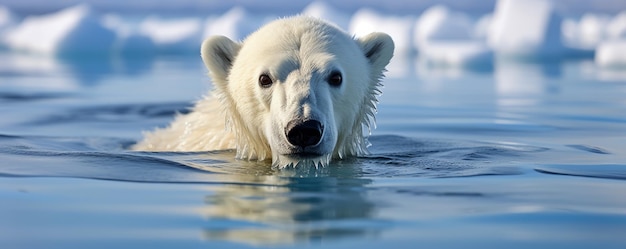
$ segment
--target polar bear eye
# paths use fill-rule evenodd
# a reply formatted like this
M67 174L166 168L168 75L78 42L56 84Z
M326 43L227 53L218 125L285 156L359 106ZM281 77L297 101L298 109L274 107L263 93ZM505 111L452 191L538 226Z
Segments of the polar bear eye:
M340 86L342 83L342 76L340 72L335 71L333 72L332 72L328 79L328 83L332 86Z
M258 81L260 86L264 88L266 88L270 87L273 83L272 79L266 74L261 74Z

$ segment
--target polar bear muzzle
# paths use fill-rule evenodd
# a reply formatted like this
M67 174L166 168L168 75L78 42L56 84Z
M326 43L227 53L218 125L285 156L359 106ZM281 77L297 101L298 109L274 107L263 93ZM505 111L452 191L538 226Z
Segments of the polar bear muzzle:
M318 145L322 141L324 127L319 121L315 120L308 120L304 121L298 120L293 120L288 123L286 127L285 132L288 142L292 145L297 147L303 151L307 147Z

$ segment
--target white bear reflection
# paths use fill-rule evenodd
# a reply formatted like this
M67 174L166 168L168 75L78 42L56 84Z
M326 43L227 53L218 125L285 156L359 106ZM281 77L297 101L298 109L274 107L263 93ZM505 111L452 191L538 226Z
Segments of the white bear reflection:
M305 243L317 240L327 240L353 236L365 236L377 234L380 227L369 227L359 223L372 222L371 217L374 213L374 204L367 200L365 186L372 181L367 179L339 180L331 177L317 178L286 178L274 176L262 176L255 179L253 184L237 184L220 186L215 192L206 199L207 205L203 213L208 216L204 234L207 239L216 240L223 240L255 245L279 245Z

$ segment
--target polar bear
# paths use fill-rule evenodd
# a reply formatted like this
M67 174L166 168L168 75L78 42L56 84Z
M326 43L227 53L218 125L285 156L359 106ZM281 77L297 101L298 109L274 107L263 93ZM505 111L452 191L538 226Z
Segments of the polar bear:
M213 36L205 40L201 47L201 57L207 68L214 85L213 94L198 101L189 114L178 115L168 127L145 134L145 139L133 146L133 150L158 151L202 151L236 149L236 158L251 160L271 160L274 166L283 167L305 165L324 166L334 159L367 154L367 133L373 125L379 89L385 68L393 56L394 42L388 34L375 32L360 38L354 38L333 25L312 17L296 16L275 20L260 28L240 43L223 36Z

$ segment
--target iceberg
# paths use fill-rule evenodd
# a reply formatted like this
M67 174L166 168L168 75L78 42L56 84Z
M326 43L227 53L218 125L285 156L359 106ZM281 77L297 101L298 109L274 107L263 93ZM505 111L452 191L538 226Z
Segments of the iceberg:
M474 25L473 30L473 34L472 34L474 38L482 40L486 40L491 29L492 24L493 16L492 14L486 14L478 19Z
M602 42L597 48L595 56L595 63L601 67L620 68L626 68L626 38L621 40L613 40Z
M582 46L579 36L580 38L579 21L571 18L568 18L563 20L561 27L562 31L562 36L564 44L566 44L574 46Z
M103 23L107 28L115 31L117 38L113 45L112 50L114 54L123 56L142 55L149 55L154 54L156 47L151 37L142 34L131 28L132 25L124 22L120 16L112 14L109 14L102 17Z
M150 44L142 36L147 37L151 40L157 53L172 54L198 53L202 38L202 23L200 19L194 18L180 19L172 20L164 19L154 16L150 16L140 23L137 36L127 36L131 40L127 40L126 49L132 49L133 47L140 46L144 44Z
M4 6L0 6L0 35L1 35L7 30L11 27L15 25L17 17L10 11L10 9Z
M14 28L6 32L4 42L11 49L23 51L61 56L67 56L104 55L109 53L116 36L115 32L105 27L100 20L98 15L93 12L89 6L85 5L80 5L68 8L55 13L45 15L28 17L21 23Z
M469 17L462 13L453 12L443 5L438 5L428 8L419 18L415 26L414 35L414 44L418 51L423 49L431 43L442 41L467 40L473 37L472 33L473 25Z
M496 4L491 26L491 32L488 33L488 43L495 50L497 54L507 57L528 58L532 59L559 58L566 52L561 38L562 34L561 29L561 17L555 13L551 2L547 0L499 0Z
M562 27L563 29L563 36L566 42L575 46L588 49L594 49L605 41L609 40L622 39L626 38L626 11L622 11L622 12L613 17L605 14L601 14L587 13L582 16L580 20L568 19L564 20Z
M484 39L479 39L474 33L475 28L471 19L466 14L454 12L441 5L437 5L426 10L419 18L415 26L414 37L414 44L419 53L419 62L425 66L448 66L468 68L491 67L493 60L493 51L485 44Z
M266 18L255 16L247 12L243 7L234 7L222 15L214 19L208 19L203 36L204 38L214 35L222 35L228 37L233 40L242 40L257 29L267 22Z
M602 41L606 40L606 28L610 21L610 17L607 15L602 15L587 13L581 19L579 23L578 40L579 44L585 47L595 47L599 45Z
M493 63L493 52L483 41L475 41L468 40L464 41L451 41L431 43L419 51L420 60L421 62L431 66L449 66L469 68L490 68Z
M626 11L622 11L612 19L608 25L607 30L607 35L612 39L626 39Z
M342 29L346 31L349 27L350 19L348 15L337 10L325 2L319 1L315 1L308 5L301 13L302 15L306 15L319 18L327 21L333 23Z
M395 45L395 53L407 53L413 51L412 41L415 18L408 16L384 16L370 9L359 9L353 16L350 22L349 31L357 37L360 37L368 34L372 32L385 32L393 38Z
M493 55L508 57L543 59L579 57L592 58L596 49L611 50L616 41L626 40L626 10L613 16L604 13L594 4L578 4L574 7L589 12L563 21L556 9L567 16L569 9L563 8L563 4L553 0L493 0L496 4L493 13L478 12L459 12L458 10L469 10L469 5L444 1L446 5L435 5L428 8L421 14L390 14L390 7L383 10L371 7L379 5L355 1L343 2L332 2L325 0L313 0L299 13L329 21L358 37L374 32L387 32L395 41L397 55L404 54L413 55L416 51L428 64L465 66L477 64L491 63ZM301 3L284 4L279 1L270 1L281 8L256 8L262 4L254 2L220 4L214 5L228 11L207 17L175 18L152 15L144 19L115 14L100 15L87 4L78 5L53 13L29 16L23 19L15 15L9 8L14 0L0 5L0 49L61 56L106 55L121 55L196 54L203 39L212 35L223 35L235 40L241 40L267 22L276 17L273 13L296 13L305 5ZM421 10L428 2L409 6L403 13ZM607 59L606 55L596 55L597 64L613 63L613 59ZM388 3L398 9L409 2ZM486 10L491 1L480 4ZM103 6L91 1L97 7ZM119 13L127 13L114 8Z

